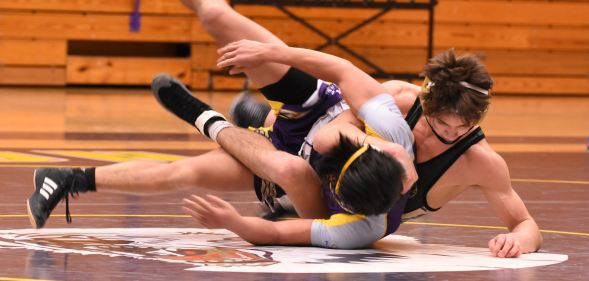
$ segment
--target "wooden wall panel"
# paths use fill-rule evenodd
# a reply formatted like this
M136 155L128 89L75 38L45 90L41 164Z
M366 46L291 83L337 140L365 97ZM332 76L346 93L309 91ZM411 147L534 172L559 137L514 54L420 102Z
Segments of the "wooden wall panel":
M135 0L2 0L0 3L0 9L13 10L55 11L68 12L90 12L113 13L131 13L134 8L134 4ZM193 13L182 5L179 0L145 0L141 1L140 10L141 13L156 14L180 14L187 15Z
M30 13L14 13L4 13L0 18L0 37L9 38L71 39L84 40L98 40L111 41L115 40L126 41L143 41L150 42L154 41L167 42L189 42L193 18L181 16L143 16L141 24L141 32L129 32L129 15L83 14Z
M65 67L36 67L14 66L0 66L0 85L44 85L61 86L65 85Z
M67 84L88 84L141 85L150 85L153 78L158 74L164 72L168 73L177 77L187 84L190 84L191 80L190 59L162 58L137 58L115 57L97 57L69 56L67 66Z
M589 72L589 51L544 51L520 50L516 51L490 50L486 50L478 52L482 54L486 65L490 72L496 75L527 75L531 76L535 75L542 76L586 76Z
M437 52L453 47L459 52L467 51L482 54L485 63L497 82L494 93L589 94L586 86L589 69L589 1L578 0L440 0L437 6L434 42ZM142 30L138 33L129 32L129 15L132 11L135 0L0 0L0 64L11 66L34 66L65 65L68 40L101 41L171 42L191 43L191 59L178 59L182 66L173 70L186 68L186 79L193 87L204 88L208 86L208 71L216 69L216 45L189 10L176 0L141 0ZM426 62L427 11L393 10L376 22L368 25L344 39L344 43L388 71L418 73ZM291 45L312 48L324 43L324 39L305 28L274 7L239 5L236 10L264 26ZM289 8L296 14L305 18L332 36L336 36L358 22L374 14L376 10L324 8ZM148 81L146 77L124 80L133 75L121 70L130 71L144 59L139 55L125 60L116 59L117 69L110 79L104 73L85 76L73 71L72 81L95 83L99 81ZM242 89L242 78L216 76L211 79L216 87ZM330 47L324 51L349 59L368 72L372 70L338 48ZM68 74L83 62L91 66L87 58L73 57L68 60ZM30 68L36 76L50 68ZM10 73L26 73L25 68L10 68ZM51 72L49 81L58 81L56 72ZM143 61L148 65L159 59L168 60L164 57ZM93 63L104 62L104 57L93 58Z
M576 27L532 27L512 26L499 27L491 25L472 25L440 24L436 26L434 38L435 46L439 48L445 48L456 47L478 49L508 49L531 50L578 50L589 51L589 31ZM418 23L376 22L363 28L343 39L343 43L356 47L362 47L373 46L395 48L424 48L427 44L427 25ZM294 45L319 45L325 43L324 39L299 24L279 19L257 19L256 22L268 29L284 41ZM315 20L310 22L322 30L329 30L328 35L335 36L346 30L350 24L340 24L336 21L324 20ZM196 21L193 27L192 40L196 42L212 42L210 37Z
M589 12L589 2L584 0L576 2L568 1L553 1L541 0L527 1L487 0L438 0L438 4L435 9L435 20L437 24L458 23L485 24L538 25L587 26L587 16ZM363 20L376 13L375 10L365 9L319 8L294 8L289 8L293 13L306 19L330 19ZM392 10L381 18L385 21L408 22L427 22L427 12L414 10ZM237 6L237 10L244 15L255 18L288 18L285 14L273 7L265 6Z
M544 77L530 76L514 76L494 75L495 85L493 89L493 94L512 94L535 95L589 95L589 78ZM213 76L209 78L209 73L206 71L193 71L191 87L194 89L207 90L209 86L209 80L212 79L214 89L219 90L226 90L239 91L243 89L243 78L239 77L217 76ZM420 80L410 82L417 84L421 82ZM384 78L378 81L385 82Z
M192 75L192 82L190 85L192 89L203 90L209 90L211 86L215 90L222 90L239 91L243 90L245 79L243 76L234 76L210 75L209 71L205 70L193 70Z
M511 26L473 25L447 24L449 25L436 25L434 40L436 48L446 48L455 47L477 49L508 49L531 50L577 50L589 51L589 32L582 28L577 27ZM427 24L385 22L376 22L357 31L342 40L343 44L362 47L374 46L379 47L402 48L423 48L427 46ZM266 19L260 18L255 21L275 34L284 41L294 45L313 45L317 46L326 42L323 38L309 30L304 28L298 23L283 19ZM334 20L314 20L310 22L331 36L337 36L350 27L351 23L339 23ZM203 29L198 22L194 22L192 30L192 40L196 42L212 42L211 38Z
M498 76L494 76L495 84L493 91L497 93L510 94L534 94L557 95L589 95L589 77L579 78L557 77L517 76Z
M500 0L475 0L471 1L457 0L439 0L439 4L436 8L436 23L460 23L487 24L532 25L571 26L587 27L589 10L589 2L584 0L576 2L568 1L560 1L542 0L526 1L516 0L512 1Z
M201 70L216 69L216 62L218 58L217 49L220 47L213 43L195 43L191 45L191 63L192 69Z
M205 70L197 71L193 70L191 74L192 76L190 85L192 89L202 89L206 90L209 89L209 78L210 80L209 72Z
M0 40L0 65L56 65L65 66L67 51L67 45L65 40L25 40Z
M467 49L457 48L457 54L471 53L479 55L491 73L499 75L526 75L581 76L589 72L589 52L553 51L539 51L485 50L475 51ZM425 48L409 48L405 49L372 47L361 48L356 46L351 46L354 50L387 71L394 72L404 72L417 73L421 72L426 61L427 52ZM192 69L216 69L217 56L216 51L218 47L214 44L192 44ZM341 49L332 46L325 49L325 52L348 59L368 73L373 70ZM436 48L434 54L448 50Z
M517 50L475 50L463 48L454 48L458 54L469 53L479 55L490 72L495 75L519 75L558 76L586 76L589 72L589 52L569 51L549 51ZM421 72L426 61L427 54L424 48L419 49L415 48L404 49L371 47L365 48L354 47L354 50L374 62L387 71L396 72L406 72L417 73ZM372 70L341 50L334 47L329 47L326 51L335 55L343 57L350 60L368 72ZM448 49L435 48L434 55Z

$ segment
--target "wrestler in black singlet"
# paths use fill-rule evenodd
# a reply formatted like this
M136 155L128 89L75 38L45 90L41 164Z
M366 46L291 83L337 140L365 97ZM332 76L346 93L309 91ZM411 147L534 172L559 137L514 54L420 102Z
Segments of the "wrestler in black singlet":
M485 138L482 128L478 127L471 132L466 136L447 150L427 161L420 163L415 160L415 166L419 178L410 191L410 197L405 207L404 213L408 213L420 209L426 212L431 212L439 210L430 207L427 202L427 194L432 187L437 181L454 163L457 159L473 145ZM423 113L423 111L418 97L405 118L412 131ZM419 152L414 145L415 158L416 160Z

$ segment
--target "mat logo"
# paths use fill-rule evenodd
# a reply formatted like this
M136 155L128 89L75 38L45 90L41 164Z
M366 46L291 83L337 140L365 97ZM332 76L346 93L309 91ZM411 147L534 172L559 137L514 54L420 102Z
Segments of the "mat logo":
M33 250L50 251L62 253L76 253L86 255L90 254L99 255L105 255L113 257L125 257L138 259L153 260L175 263L183 263L201 266L220 266L224 267L245 265L252 266L263 266L275 264L271 257L272 253L267 251L254 249L238 249L230 247L213 246L216 243L230 245L235 243L225 237L215 237L211 240L201 241L197 244L187 243L186 238L193 236L215 236L214 233L197 231L178 232L176 236L162 238L159 231L151 231L152 236L132 235L114 232L78 234L65 233L61 234L57 233L49 234L40 233L16 234L9 239L3 234L0 239L0 248L6 248L7 244L12 244L10 248L23 248Z
M168 228L137 228L133 229L86 229L0 230L0 249L26 249L42 253L48 252L62 254L99 255L115 258L128 258L140 260L154 260L169 263L177 263L189 265L185 270L208 271L254 272L309 273L340 272L344 273L361 272L411 272L488 270L504 268L518 268L538 266L558 263L566 260L568 256L542 253L529 254L517 259L502 259L490 257L487 249L483 248L429 244L422 244L410 237L391 235L375 244L373 249L357 250L336 250L308 247L255 247L245 242L230 232L223 230Z

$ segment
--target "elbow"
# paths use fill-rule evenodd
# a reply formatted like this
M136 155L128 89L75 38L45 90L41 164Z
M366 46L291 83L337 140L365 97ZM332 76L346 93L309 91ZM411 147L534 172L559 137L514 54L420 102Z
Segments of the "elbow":
M318 131L315 136L313 142L313 149L319 153L324 154L328 153L330 149L334 146L334 142L335 142L339 141L333 138L334 134L331 132L330 128L324 128L319 130Z
M535 251L539 251L541 248L543 244L543 236L539 229L537 235L537 240L536 247Z
M338 66L339 69L333 73L337 74L337 77L334 77L334 81L331 81L337 84L341 84L345 81L350 79L356 77L356 73L361 70L356 67L353 63L345 59L340 59Z
M535 225L536 226L535 231L535 237L534 241L533 250L535 252L540 250L543 243L543 236L541 231L539 227L533 218L530 218L531 220Z
M523 237L524 241L525 241L523 245L523 252L526 253L532 252L536 252L540 250L543 243L543 236L539 227L536 223L534 219L530 217L527 221L533 223L532 228L528 228L527 235Z

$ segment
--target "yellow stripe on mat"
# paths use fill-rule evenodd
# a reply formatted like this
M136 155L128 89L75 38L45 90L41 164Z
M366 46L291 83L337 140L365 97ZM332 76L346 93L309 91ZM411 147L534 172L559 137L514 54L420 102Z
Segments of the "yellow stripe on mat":
M217 144L211 141L150 141L140 140L122 141L100 140L44 140L22 139L10 139L6 140L0 140L0 146L5 150L24 148L28 149L32 148L37 149L99 149L103 150L110 149L158 149L211 150L219 147Z
M558 180L540 179L511 179L512 182L527 182L546 183L555 183L570 184L574 184L589 185L589 181L585 181L567 180Z
M1 277L0 276L0 281L52 281L54 280L40 279L35 279L19 278Z
M451 227L476 228L491 229L507 229L506 227L494 226L477 225L457 224L438 223L420 222L406 222L403 224L418 225L438 226ZM562 231L554 230L540 230L540 232L546 233L563 234L568 235L585 236L589 236L589 233L577 232Z

